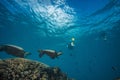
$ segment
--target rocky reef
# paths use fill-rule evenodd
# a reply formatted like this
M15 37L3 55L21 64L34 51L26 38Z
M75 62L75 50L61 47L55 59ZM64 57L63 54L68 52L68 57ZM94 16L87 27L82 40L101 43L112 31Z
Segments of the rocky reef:
M74 80L69 78L68 78L66 74L61 71L58 67L50 67L47 65L43 63L39 62L26 59L22 58L11 58L13 59L0 60L0 80Z

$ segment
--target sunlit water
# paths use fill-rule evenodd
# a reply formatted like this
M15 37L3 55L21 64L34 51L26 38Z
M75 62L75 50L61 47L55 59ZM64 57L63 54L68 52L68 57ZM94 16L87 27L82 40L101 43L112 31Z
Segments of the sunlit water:
M120 34L120 1L118 0L97 0L92 2L88 0L82 1L83 0L76 1L78 0L0 0L0 44L12 44L17 45L22 47L27 51L31 52L33 54L27 57L29 59L41 61L51 66L59 66L69 77L73 77L77 80L112 80L117 77L120 77ZM47 56L45 56L41 58L38 57L38 53L37 50L39 49L54 49L57 51L62 51L64 55L62 55L57 59L52 60ZM73 50L68 50L67 45L71 40L73 37L75 40L75 46ZM1 52L0 58L3 59L7 58L11 58L14 57L3 52ZM104 35L102 35L104 32L106 37L107 36L106 40L104 40ZM116 67L113 71L112 67Z

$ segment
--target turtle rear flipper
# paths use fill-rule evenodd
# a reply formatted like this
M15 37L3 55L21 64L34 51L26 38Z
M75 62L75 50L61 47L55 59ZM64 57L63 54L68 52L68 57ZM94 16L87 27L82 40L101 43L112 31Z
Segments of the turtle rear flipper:
M40 59L44 54L43 50L38 50L39 54Z
M3 49L1 45L0 47L0 51L3 51Z
M0 46L0 51L4 51L4 46Z

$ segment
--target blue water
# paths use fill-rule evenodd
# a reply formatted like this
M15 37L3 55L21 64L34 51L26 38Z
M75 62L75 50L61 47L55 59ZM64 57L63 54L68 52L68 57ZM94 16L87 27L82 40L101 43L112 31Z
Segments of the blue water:
M76 79L77 80L112 80L116 78L116 77L120 77L120 22L120 0L78 0L25 0L0 0L0 44L12 44L20 46L26 50L27 51L32 53L32 55L25 57L28 59L36 60L42 62L43 62L51 66L57 66L61 68L63 72L65 72L68 76ZM59 58L55 59L51 59L50 57L45 55L41 58L39 58L37 50L39 49L53 49L57 51L62 51L63 55L59 56ZM4 52L0 52L0 59L14 58L14 56L9 55ZM75 39L74 43L75 45L74 49L71 50L67 48L67 44L70 42L73 37ZM104 33L107 38L104 41Z

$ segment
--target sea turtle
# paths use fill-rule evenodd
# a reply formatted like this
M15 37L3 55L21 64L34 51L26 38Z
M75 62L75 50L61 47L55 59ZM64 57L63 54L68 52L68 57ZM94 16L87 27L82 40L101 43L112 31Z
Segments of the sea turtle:
M22 48L18 46L9 44L4 44L6 45L1 45L0 47L0 51L4 51L8 54L18 57L24 58L25 56L30 54L31 53L27 52Z
M46 50L38 50L39 54L39 57L41 57L45 54L52 58L53 59L63 54L61 53L63 52L57 52L54 50L48 49L44 49Z

